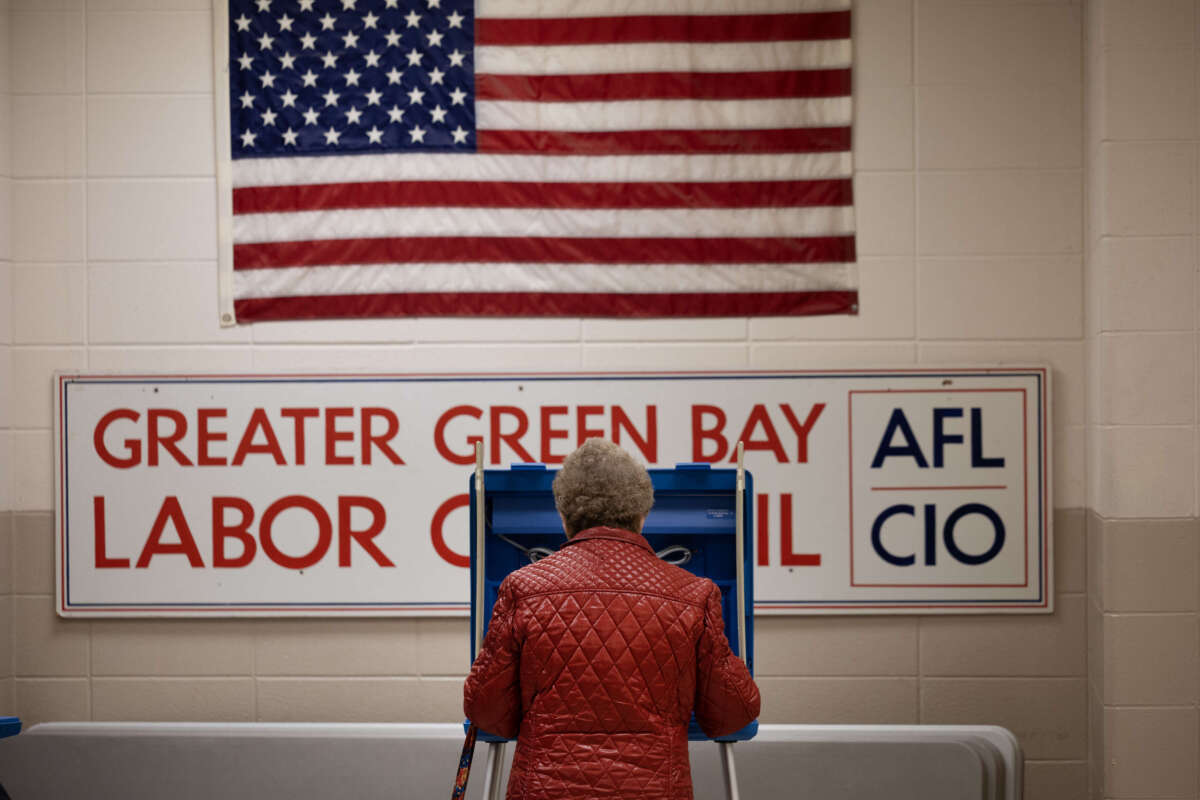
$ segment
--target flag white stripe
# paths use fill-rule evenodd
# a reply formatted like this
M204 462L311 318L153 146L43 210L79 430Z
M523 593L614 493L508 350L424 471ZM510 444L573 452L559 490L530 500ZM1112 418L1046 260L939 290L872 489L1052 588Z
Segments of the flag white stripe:
M846 235L854 231L853 208L848 206L694 209L530 209L441 207L349 209L287 213L261 213L237 215L233 221L234 241L239 244L283 241L394 237L593 237L616 238L660 237L667 233L673 237L790 237Z
M234 271L235 295L244 298L409 292L604 292L665 293L685 291L740 292L795 291L854 289L856 271L853 264L735 264L707 265L615 264L425 263L295 267Z
M551 18L662 15L685 15L791 13L846 10L851 8L851 0L578 0L568 3L557 0L476 0L476 14L477 18Z
M719 101L685 100L652 100L605 102L531 102L481 101L476 104L478 129L484 130L609 131L644 130L728 130L815 127L842 127L850 124L852 113L851 97L776 99L765 101L731 100Z
M233 163L233 185L237 187L276 186L401 180L593 182L751 181L843 178L852 176L852 158L849 152L824 153L597 156L562 156L414 153L296 158L239 159Z
M530 46L478 46L475 51L477 74L553 75L558 74L605 74L632 72L732 72L788 70L850 67L853 57L850 39L821 41L782 41L702 44L653 42L629 44Z

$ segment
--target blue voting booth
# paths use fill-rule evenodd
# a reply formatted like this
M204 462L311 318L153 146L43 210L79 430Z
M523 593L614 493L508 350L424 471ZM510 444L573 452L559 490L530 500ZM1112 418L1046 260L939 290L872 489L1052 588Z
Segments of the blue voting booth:
M708 464L679 464L673 469L649 469L655 496L654 506L646 520L642 533L660 557L715 582L722 594L725 632L734 653L744 658L753 675L753 577L752 504L745 499L753 496L752 477L740 467L736 469L714 469ZM477 447L477 468L470 485L471 563L471 657L473 661L488 624L501 582L509 573L555 551L566 542L551 490L555 473L542 464L514 464L509 470L483 470L481 448ZM752 739L758 728L757 720L739 731L719 739L730 798L738 797L730 743ZM498 796L500 748L505 740L480 732L480 738L489 742L487 797ZM692 741L708 739L693 718L688 735Z
M21 732L21 722L19 718L14 716L0 716L0 738L16 735Z

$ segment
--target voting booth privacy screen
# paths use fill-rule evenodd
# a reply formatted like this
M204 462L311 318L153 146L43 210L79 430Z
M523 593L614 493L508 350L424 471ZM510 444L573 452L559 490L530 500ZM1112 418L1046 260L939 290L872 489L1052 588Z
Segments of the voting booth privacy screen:
M743 535L740 553L737 547L737 510L742 507L742 534L753 530L752 504L737 502L737 469L712 469L710 464L682 464L673 469L649 469L654 491L654 505L641 530L649 545L663 558L698 576L709 578L721 589L724 632L734 653L744 659L753 675L753 550L751 537ZM482 596L471 605L471 632L475 631L479 613L486 631L502 580L510 573L558 550L566 542L551 488L556 473L538 463L483 472L483 504L473 477L469 488L471 531L476 531L482 514L482 537L472 536L470 586L475 587L482 567ZM742 730L721 738L727 742L752 738L758 727L755 721ZM693 740L707 739L693 718L688 735ZM753 479L745 474L745 497L753 496ZM739 559L744 577L740 603L737 584ZM472 635L471 660L476 657L476 644Z
M57 612L77 617L293 615L465 616L469 613L470 499L463 480L474 468L476 442L482 442L487 470L539 462L553 469L587 437L609 438L654 470L690 462L710 464L715 473L734 467L738 440L755 487L746 500L752 514L754 614L1045 613L1053 609L1049 370L1038 366L747 372L463 374L154 374L60 373L54 377ZM653 513L670 511L668 492Z

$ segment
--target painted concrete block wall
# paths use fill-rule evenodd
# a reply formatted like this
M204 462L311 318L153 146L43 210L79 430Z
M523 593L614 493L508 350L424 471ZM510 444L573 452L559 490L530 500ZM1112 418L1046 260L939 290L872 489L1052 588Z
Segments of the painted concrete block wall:
M11 502L9 492L11 465L9 453L12 393L10 378L11 370L11 273L8 221L11 203L10 117L9 6L5 3L0 6L0 708L13 708L12 615Z
M12 143L11 350L2 378L10 387L11 475L13 586L11 635L14 707L25 719L440 720L457 718L466 657L466 622L445 620L63 621L52 614L51 374L55 369L142 370L373 369L377 370L783 368L1024 362L1053 365L1058 612L1048 617L765 618L759 621L759 659L765 722L997 723L1017 731L1028 757L1028 797L1070 800L1086 793L1086 610L1083 522L1086 418L1083 294L1082 8L1078 2L967 2L963 0L857 0L855 8L859 242L862 290L860 317L694 321L545 320L509 321L429 319L268 324L222 331L216 323L211 37L209 0L22 0L10 13L13 106L27 110L7 124Z
M1192 0L1099 0L1088 3L1088 216L1086 286L1089 384L1089 578L1091 782L1095 798L1197 797L1200 790L1200 616L1200 523L1197 518L1197 321L1197 223L1200 168L1200 116L1197 93L1200 5Z

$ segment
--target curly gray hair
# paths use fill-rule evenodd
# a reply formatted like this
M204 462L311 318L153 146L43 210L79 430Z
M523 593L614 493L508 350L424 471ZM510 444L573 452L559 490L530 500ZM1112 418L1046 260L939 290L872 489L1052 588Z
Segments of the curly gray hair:
M650 510L653 504L653 487L646 469L617 444L594 437L585 442L568 457L552 483L556 506L563 518L568 537L588 528L603 526L637 530L640 521Z

